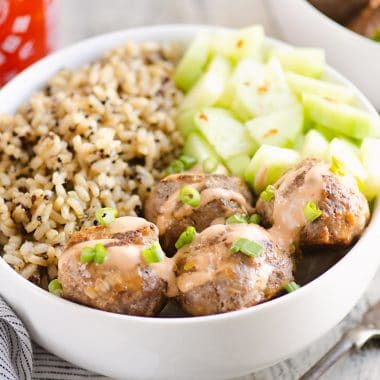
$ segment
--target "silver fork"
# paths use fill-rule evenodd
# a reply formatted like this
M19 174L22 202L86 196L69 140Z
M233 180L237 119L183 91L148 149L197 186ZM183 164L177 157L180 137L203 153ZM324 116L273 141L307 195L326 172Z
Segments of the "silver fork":
M318 380L332 365L352 351L359 350L363 347L365 343L372 339L380 336L380 302L378 302L365 313L360 323L355 327L347 331L337 343L313 366L298 380Z

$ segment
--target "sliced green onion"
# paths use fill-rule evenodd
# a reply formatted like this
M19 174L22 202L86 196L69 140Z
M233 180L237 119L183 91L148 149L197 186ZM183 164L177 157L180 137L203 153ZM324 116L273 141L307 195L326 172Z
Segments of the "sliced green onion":
M204 159L202 163L202 168L205 173L211 173L215 171L218 166L218 162L215 158L211 157L207 157L209 158Z
M105 260L107 253L107 251L103 244L99 243L97 244L96 244L94 248L94 252L95 252L93 261L98 264L102 264Z
M195 264L191 262L189 262L185 264L183 268L184 271L189 271L195 267Z
M101 208L96 211L96 218L101 225L106 226L110 225L113 221L114 222L116 218L118 213L117 209L109 207L105 207L107 208Z
M346 169L344 163L338 159L334 156L332 156L331 161L330 171L339 176L345 176L346 174Z
M289 293L290 293L300 288L300 287L296 282L292 281L290 282L284 286L284 289Z
M187 170L194 166L197 163L197 159L194 157L187 155L181 155L179 158L179 162L180 160L183 164L186 171Z
M309 224L310 223L311 223L317 219L322 215L322 210L320 210L317 206L315 202L308 202L304 207L303 211L304 213L305 218Z
M176 249L179 249L186 245L191 243L193 241L196 234L196 229L192 226L188 226L181 234L175 244Z
M185 171L185 166L183 162L179 160L173 160L170 165L166 168L165 173L167 175L178 173Z
M253 213L255 214L252 214L249 218L248 222L251 224L260 224L261 222L261 215L257 213Z
M240 252L248 256L253 257L259 257L263 249L263 247L259 244L254 241L244 238L239 238L232 244L231 248L230 248L233 253L237 253Z
M260 194L260 199L264 200L265 201L269 201L273 199L275 195L275 190L276 190L274 186L272 185L268 185L264 191Z
M95 252L94 248L92 247L84 247L82 250L80 258L80 261L83 263L89 263L93 261L94 260Z
M200 205L200 194L198 190L191 186L185 186L180 190L179 197L180 201L194 208Z
M233 215L232 215L226 219L225 224L233 224L244 223L248 223L248 219L247 215L241 213L237 213Z
M373 33L370 38L375 41L378 42L380 42L380 27L378 27Z
M61 297L63 293L63 289L61 284L59 280L57 279L55 279L51 281L50 282L48 285L48 291L53 294L57 296Z
M142 255L144 258L147 264L157 263L162 261L164 257L164 254L158 242L153 244L149 248L145 249L142 251Z

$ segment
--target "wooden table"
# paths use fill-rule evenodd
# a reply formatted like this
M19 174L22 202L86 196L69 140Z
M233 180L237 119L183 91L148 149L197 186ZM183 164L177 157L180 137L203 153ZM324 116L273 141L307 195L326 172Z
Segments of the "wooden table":
M90 36L119 29L144 25L172 23L214 24L237 27L249 25L255 23L263 23L268 35L277 36L278 34L265 7L265 0L95 0L61 0L61 45L65 45ZM337 341L343 331L358 320L368 306L380 297L380 271L365 296L345 320L328 334L308 348L294 357L270 368L239 379L240 380L261 380L296 379ZM380 379L380 348L370 347L359 353L352 354L348 359L342 361L336 365L324 376L324 380L375 380ZM379 251L372 254L380 254Z

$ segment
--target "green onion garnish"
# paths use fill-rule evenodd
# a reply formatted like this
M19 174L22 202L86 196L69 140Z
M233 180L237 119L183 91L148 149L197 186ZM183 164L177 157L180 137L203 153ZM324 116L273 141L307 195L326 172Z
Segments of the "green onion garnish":
M244 223L248 223L248 219L247 215L241 213L237 213L233 215L232 215L226 219L225 224L233 224Z
M118 212L115 208L107 207L105 208L101 208L96 211L96 218L101 225L106 226L110 225L113 221L114 222L117 216Z
M346 174L346 169L344 163L340 160L338 159L334 156L332 156L330 170L335 174L339 176L345 176Z
M196 234L196 229L192 226L188 226L181 234L175 244L176 249L179 249L186 245L191 243L193 241Z
M102 264L104 261L106 257L107 253L107 251L103 244L99 243L92 247L85 247L83 248L81 253L80 260L82 263L89 263L94 262L98 264Z
M185 186L180 190L179 197L180 201L194 208L200 205L200 194L198 190L191 186Z
M191 168L192 167L197 163L197 159L191 156L187 155L181 155L179 158L171 162L171 163L166 169L164 174L168 175L176 173L180 173Z
M162 261L164 257L164 254L158 242L153 244L149 248L145 249L142 251L142 255L144 258L147 264L157 263Z
M165 173L167 175L183 172L185 170L185 166L183 162L179 160L173 160L170 165L166 168Z
M189 262L185 264L183 268L184 271L189 271L195 267L195 264L190 262Z
M233 253L237 253L240 252L248 256L253 257L257 257L261 254L263 247L259 244L251 240L244 238L238 238L232 245L230 249Z
M89 263L93 261L94 260L95 252L94 248L92 247L84 247L82 250L80 258L80 261L83 263Z
M209 158L204 159L202 163L202 168L205 173L211 173L215 171L218 166L218 162L215 158L211 157L207 157Z
M305 218L309 224L310 223L311 223L317 219L322 215L322 211L318 208L315 202L308 202L304 207L303 211L304 213Z
M300 287L296 282L292 281L290 282L284 286L284 289L289 293L290 293L300 288Z
M378 27L373 33L370 38L375 41L378 42L380 42L380 27Z
M194 157L187 155L181 155L179 158L179 159L184 165L185 170L187 170L194 166L197 162L197 159Z
M272 185L268 185L264 191L260 194L260 199L264 200L265 201L269 201L273 199L275 195L275 187Z
M107 251L103 244L99 243L97 245L96 243L94 250L95 252L93 261L98 264L102 264L104 261L106 257L107 253Z
M253 214L249 217L248 223L253 224L260 224L261 222L261 215L257 213Z
M50 282L48 285L48 291L53 294L57 296L61 297L63 293L63 289L61 284L59 280L57 279L55 279L51 281Z

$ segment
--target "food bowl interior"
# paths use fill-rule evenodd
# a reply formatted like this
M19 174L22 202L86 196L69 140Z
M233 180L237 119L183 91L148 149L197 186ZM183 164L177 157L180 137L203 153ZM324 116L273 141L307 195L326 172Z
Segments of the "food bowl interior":
M319 337L344 317L357 301L373 276L380 262L380 255L376 255L377 231L380 225L379 209L376 205L369 225L362 238L338 263L319 277L296 292L244 310L214 316L187 318L145 318L113 314L89 308L55 297L19 276L4 260L0 258L0 293L11 305L23 320L36 342L56 354L78 365L103 374L119 378L147 379L151 378L162 379L218 379L239 376L275 363L295 353ZM129 40L142 41L175 41L185 44L201 30L217 30L221 28L192 25L184 26L172 25L136 29L117 32L89 39L55 53L35 64L15 78L0 91L0 112L13 113L32 93L45 85L47 80L62 67L76 68L100 57L104 52ZM328 66L325 75L325 79L354 88L359 106L376 116L376 111L362 94L347 80ZM92 346L103 347L104 361L98 361ZM278 41L266 38L267 47L283 44ZM94 341L93 330L98 332L97 341ZM150 366L143 365L149 359ZM209 359L210 351L215 354ZM126 365L124 357L129 357ZM56 317L51 320L52 313Z

